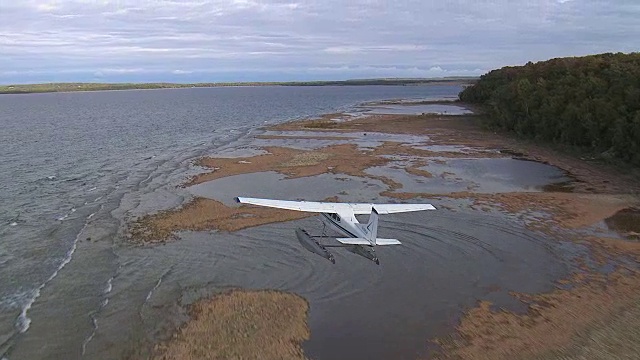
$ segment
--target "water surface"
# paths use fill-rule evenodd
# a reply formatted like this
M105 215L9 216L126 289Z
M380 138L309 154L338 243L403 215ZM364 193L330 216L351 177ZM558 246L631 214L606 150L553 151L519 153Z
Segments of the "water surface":
M0 165L0 266L0 358L21 359L112 358L151 335L147 330L167 322L161 318L148 319L145 314L147 304L167 286L174 296L163 298L169 304L180 296L171 280L171 268L180 261L187 262L193 248L164 257L163 249L132 249L127 245L124 224L134 216L179 205L191 194L175 187L198 170L191 166L191 161L201 155L247 146L246 138L264 124L340 111L351 111L362 102L398 98L414 99L455 94L460 91L460 86L346 86L342 87L263 87L178 89L15 95L0 95L0 151L2 158ZM234 273L233 267L222 272ZM173 245L179 249L187 243ZM190 272L200 272L196 266Z
M449 115L459 115L472 114L472 111L462 106L456 105L434 104L387 104L383 105L372 106L363 108L363 109L367 114L391 114L414 115L428 114Z

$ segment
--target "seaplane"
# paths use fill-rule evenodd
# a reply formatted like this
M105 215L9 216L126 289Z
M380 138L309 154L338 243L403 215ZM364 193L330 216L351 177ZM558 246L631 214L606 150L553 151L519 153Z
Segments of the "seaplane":
M320 213L323 226L322 234L318 236L311 235L305 230L301 228L296 229L296 236L303 247L311 252L321 256L335 264L335 259L333 255L327 248L336 247L342 247L353 253L364 257L379 265L380 263L375 251L376 246L399 245L400 241L396 239L377 238L379 215L429 210L436 210L432 204L384 204L362 203L342 203L281 200L241 197L235 197L237 203L305 212ZM346 237L326 236L327 226ZM321 244L317 239L336 239L339 244ZM355 215L365 215L369 213L369 218L366 224L359 222Z

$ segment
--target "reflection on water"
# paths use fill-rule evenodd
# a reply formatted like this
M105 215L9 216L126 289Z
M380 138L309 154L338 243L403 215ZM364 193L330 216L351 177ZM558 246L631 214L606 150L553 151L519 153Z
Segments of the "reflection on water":
M497 192L532 191L543 191L545 186L551 184L571 182L571 180L564 171L553 166L537 162L510 158L459 159L446 159L442 158L432 162L421 168L433 174L434 178L427 182L431 192L439 192L472 190L476 192L490 193Z
M361 178L345 175L324 174L310 177L286 179L285 175L274 172L261 172L259 173L243 174L226 177L189 187L189 191L197 196L213 199L221 202L228 206L238 206L234 199L236 196L257 197L296 200L321 201L330 197L338 196L341 201L372 201L379 198L378 194L386 189L385 185L379 180Z

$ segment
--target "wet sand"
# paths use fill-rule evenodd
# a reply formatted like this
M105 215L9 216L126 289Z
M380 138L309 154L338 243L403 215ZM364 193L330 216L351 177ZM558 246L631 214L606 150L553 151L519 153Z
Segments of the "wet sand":
M454 216L468 216L467 211L478 213L470 218L490 230L492 222L499 224L509 246L502 248L495 243L485 244L500 261L526 261L539 276L525 280L539 284L518 289L506 278L502 267L482 282L487 290L482 294L467 294L459 300L445 297L438 301L455 303L447 320L432 314L394 321L381 312L369 326L382 323L393 324L397 333L425 333L423 327L434 321L439 324L420 349L408 349L416 344L387 345L387 358L422 358L430 356L465 359L553 358L579 356L579 351L612 351L599 348L627 326L637 326L638 318L620 315L638 313L640 283L638 243L631 241L637 232L624 226L630 222L628 209L639 205L637 177L614 167L599 164L481 129L475 116L425 116L379 115L357 118L332 114L321 119L295 122L274 126L254 140L260 155L201 159L197 164L211 170L193 178L185 185L194 189L195 199L182 208L144 217L131 226L132 240L146 243L176 239L179 230L203 231L208 230L232 231L264 224L300 219L308 214L235 205L230 202L231 193L249 189L250 177L261 179L275 189L279 186L293 198L306 196L295 181L327 176L320 183L336 184L346 181L344 189L330 198L335 201L361 201L368 196L377 201L431 201ZM337 356L350 353L350 358L373 356L367 349L349 349L334 336L352 339L354 334L341 331L346 324L329 324L319 318L311 300L311 339L304 346L306 355ZM478 180L473 171L481 161L492 160L515 162L516 170L524 162L534 162L544 176L532 183L530 177L505 176ZM505 257L504 252L523 246L514 241L520 236L545 238L533 242L554 254L549 259L530 250ZM320 312L342 306L361 317L369 316L354 310L356 296L343 302L315 303ZM620 346L623 356L633 356L638 347L628 341ZM433 228L416 228L416 235L443 237ZM433 309L435 294L414 305L417 310L428 303ZM549 260L564 264L549 274L543 274L542 268L553 268ZM318 347L323 345L341 344L336 353ZM371 192L358 193L357 178ZM416 270L422 266L409 256L406 260ZM473 238L474 242L498 236L488 231L485 237ZM481 264L486 261L466 254L467 260ZM425 251L444 251L430 242ZM520 234L518 223L530 230L530 235ZM197 341L184 346L202 351ZM305 319L296 319L296 326L303 326ZM393 254L385 254L393 267ZM383 281L381 289L392 289ZM267 300L255 298L255 305ZM480 172L489 172L486 163ZM557 270L567 266L569 273ZM431 269L430 278L439 275ZM367 343L360 340L351 347ZM461 277L458 287L465 287ZM334 334L323 333L333 328ZM406 229L406 221L398 224Z

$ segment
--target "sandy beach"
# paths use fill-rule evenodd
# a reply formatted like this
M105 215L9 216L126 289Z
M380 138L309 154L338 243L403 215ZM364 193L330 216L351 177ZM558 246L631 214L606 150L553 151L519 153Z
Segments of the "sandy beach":
M632 358L640 356L637 339L640 335L640 244L637 237L640 232L640 189L637 174L575 156L541 145L482 129L479 115L376 115L355 117L345 114L331 114L318 119L291 122L266 128L264 132L254 137L251 148L236 153L216 154L201 158L195 163L205 170L182 185L193 192L193 199L179 208L144 216L129 225L131 242L144 246L179 241L183 231L233 232L267 224L295 221L314 215L233 204L230 192L242 190L242 184L253 181L256 195L270 196L269 184L288 181L292 195L299 181L330 178L329 184L346 184L338 190L319 186L316 200L333 201L433 202L441 211L452 214L470 212L480 217L496 218L548 239L542 245L568 270L556 276L541 278L539 286L544 292L518 292L497 278L483 296L467 296L448 327L437 329L438 336L425 339L415 358L480 359ZM176 329L174 336L156 345L154 353L157 358L306 358L305 340L314 339L313 326L309 335L308 303L283 292L240 290L203 299L189 308L189 320ZM489 296L499 289L503 290L502 304ZM374 192L351 186L357 178ZM272 328L281 330L266 331L263 322L277 319ZM563 247L582 250L561 252ZM534 265L537 258L525 259Z

